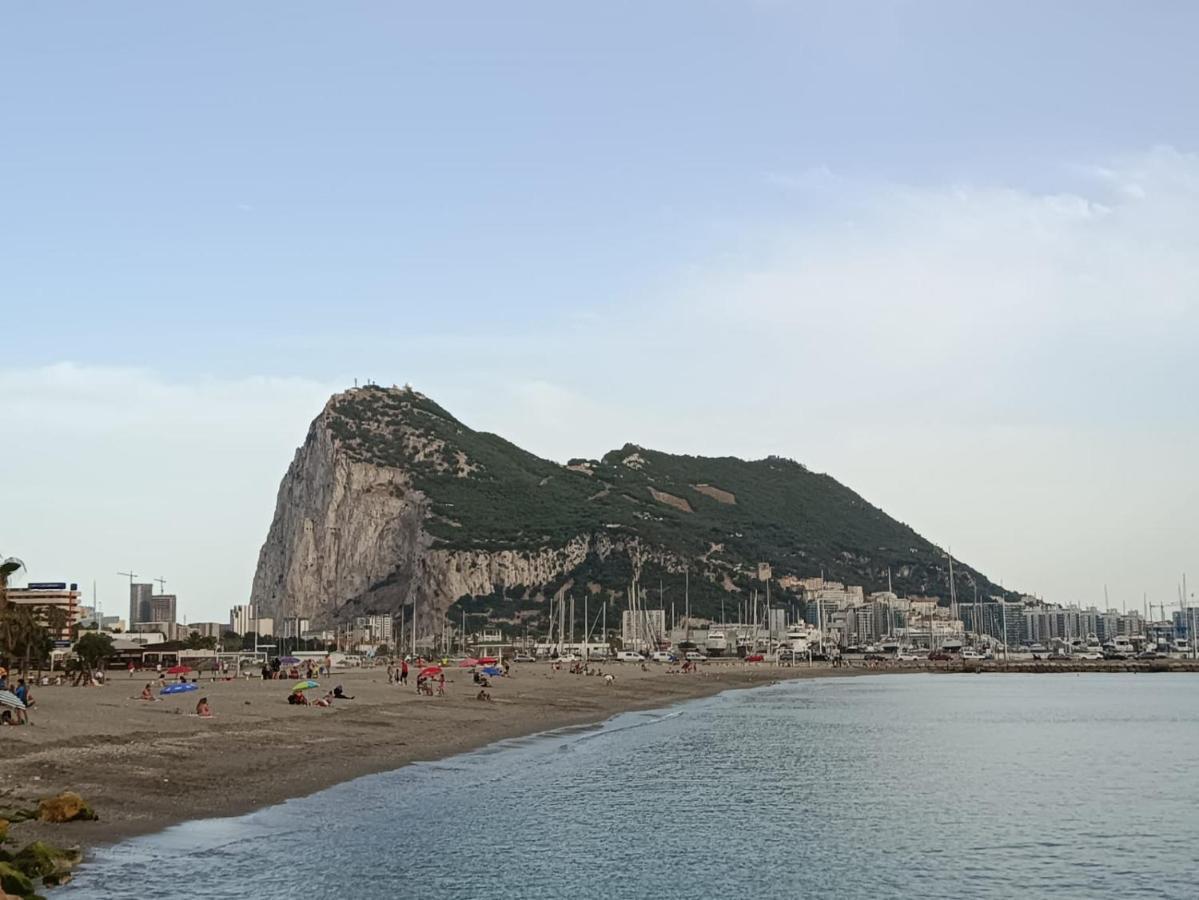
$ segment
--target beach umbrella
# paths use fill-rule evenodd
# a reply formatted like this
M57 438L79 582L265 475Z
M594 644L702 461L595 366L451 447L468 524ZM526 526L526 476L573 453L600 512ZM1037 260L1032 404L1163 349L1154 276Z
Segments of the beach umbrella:
M301 680L294 685L291 692L300 692L312 689L319 688L319 683L313 680Z
M13 693L6 690L0 692L0 706L7 706L12 708L21 710L26 709L26 705Z
M185 683L181 684L171 684L164 687L160 690L160 695L165 696L196 691L199 689L199 685L192 683Z
M498 658L493 656L486 656L478 658L479 664L490 665L498 662Z
M490 676L501 676L504 674L501 668L493 666L489 666L482 669L483 674Z
M459 662L458 666L460 667L467 668L475 666L479 664L479 660L472 658L468 657Z
M167 669L165 673L172 675L186 674L193 670L188 666L182 665L177 665Z
M284 665L295 665L299 663L300 659L294 656L286 656L280 658L279 662Z
M420 670L418 677L432 677L442 673L442 668L438 666L429 666Z

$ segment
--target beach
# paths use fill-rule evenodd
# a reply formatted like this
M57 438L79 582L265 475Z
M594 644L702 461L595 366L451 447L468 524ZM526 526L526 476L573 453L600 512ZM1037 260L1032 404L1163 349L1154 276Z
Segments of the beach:
M0 729L0 810L35 805L38 800L68 789L80 793L98 812L99 821L53 825L25 822L12 826L16 842L37 838L86 847L154 831L185 820L236 815L311 793L356 777L472 750L502 739L602 721L622 711L661 707L727 690L757 686L788 678L855 674L854 669L788 668L732 662L706 664L698 674L675 674L663 666L611 665L616 681L555 670L547 663L514 664L509 677L492 679L491 702L476 700L478 689L467 670L447 669L446 696L419 696L413 686L389 685L385 668L337 671L321 687L341 685L354 700L336 701L331 709L287 705L291 681L202 681L198 691L149 702L136 699L149 678L114 672L101 687L37 687L31 727ZM198 698L207 697L216 717L206 720L193 714Z

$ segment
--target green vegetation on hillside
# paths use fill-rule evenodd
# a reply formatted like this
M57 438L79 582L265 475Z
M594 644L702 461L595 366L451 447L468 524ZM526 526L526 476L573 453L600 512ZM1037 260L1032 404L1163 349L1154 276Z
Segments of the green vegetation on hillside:
M886 588L888 568L898 593L947 594L947 565L942 551L829 476L812 472L792 460L775 457L754 461L673 455L627 445L595 461L571 460L572 469L534 456L500 437L469 429L432 401L412 391L369 387L339 395L329 409L328 428L353 459L404 469L432 506L426 528L444 547L530 550L561 546L576 537L605 534L617 541L636 539L643 550L682 562L691 569L692 610L715 616L730 583L743 593L763 586L756 580L758 562L770 562L776 583L772 589L780 600L790 597L776 581L785 576L820 576L877 590ZM632 566L622 553L603 560L594 555L559 583L505 590L503 597L465 598L459 602L470 612L520 613L520 605L553 593L568 581L577 597L589 583L598 595L618 599L627 586ZM655 588L659 576L668 595L682 605L682 572L645 567L642 573L643 588ZM980 592L998 593L998 588L963 564L958 590L965 593L969 576L977 577Z

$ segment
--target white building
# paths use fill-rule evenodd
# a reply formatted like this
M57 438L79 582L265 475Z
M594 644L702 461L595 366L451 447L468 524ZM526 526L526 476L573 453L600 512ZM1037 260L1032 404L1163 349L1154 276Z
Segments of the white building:
M256 612L254 605L247 604L243 605L235 605L230 612L230 629L239 634L244 634L257 630L255 622Z
M644 649L656 644L658 640L666 636L666 626L665 611L661 609L640 610L635 616L632 611L626 610L622 612L622 629L621 634L622 646L627 649Z

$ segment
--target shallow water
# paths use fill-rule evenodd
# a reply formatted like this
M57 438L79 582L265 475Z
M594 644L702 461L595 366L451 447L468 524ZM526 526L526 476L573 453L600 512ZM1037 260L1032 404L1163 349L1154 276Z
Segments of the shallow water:
M362 779L243 817L193 822L100 851L56 897L385 898L723 897L767 894L839 897L1199 897L1199 676L1093 675L886 676L794 682L697 701L663 711L620 715L602 726L512 741L482 751Z

